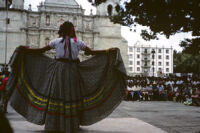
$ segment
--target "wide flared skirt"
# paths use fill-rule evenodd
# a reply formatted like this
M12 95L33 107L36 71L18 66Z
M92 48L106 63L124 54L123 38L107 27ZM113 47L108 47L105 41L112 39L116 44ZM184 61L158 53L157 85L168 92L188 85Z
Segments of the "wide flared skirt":
M14 91L11 97L11 106L29 121L33 123L41 125L45 124L45 129L51 131L62 131L72 133L77 131L80 125L90 125L106 117L118 106L125 94L125 73L123 63L117 50L111 54L99 55L80 63L72 62L62 62L51 59L43 55L27 54L19 54L15 57L12 65L13 69L8 84L7 88Z

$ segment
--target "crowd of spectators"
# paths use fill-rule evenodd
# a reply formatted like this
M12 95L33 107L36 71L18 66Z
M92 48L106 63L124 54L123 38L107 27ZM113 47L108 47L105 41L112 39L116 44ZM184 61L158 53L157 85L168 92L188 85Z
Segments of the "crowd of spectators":
M126 100L136 100L141 101L139 100L150 101L170 101L181 102L187 105L195 105L200 106L200 76L179 76L175 76L171 75L167 77L143 77L139 76L133 77L128 77L127 83L127 87Z
M9 73L7 65L6 67L3 67L0 71L0 112L3 110L4 106L3 105L6 91L6 87L8 80Z

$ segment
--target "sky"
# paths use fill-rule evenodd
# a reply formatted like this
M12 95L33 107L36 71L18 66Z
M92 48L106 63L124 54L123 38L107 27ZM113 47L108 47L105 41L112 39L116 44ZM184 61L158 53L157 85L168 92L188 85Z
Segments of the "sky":
M141 26L137 26L136 28L136 32L130 31L130 28L128 27L123 26L121 27L122 31L122 35L127 41L129 46L134 46L135 43L139 41L142 44L147 45L158 46L170 47L172 46L175 50L180 51L183 49L179 46L180 42L184 40L184 38L191 38L191 34L187 33L179 33L175 35L171 36L168 40L165 36L159 36L159 40L155 40L147 41L143 40L141 36L140 35L141 29L146 29L146 27ZM91 3L88 2L88 0L76 0L78 4L79 4L83 7L82 8L86 10L85 14L89 14L91 9L92 9L94 14L95 14L95 7L92 6ZM46 1L44 0L25 0L25 8L27 9L29 4L33 5L32 6L32 10L37 10L37 4L38 6L41 1Z

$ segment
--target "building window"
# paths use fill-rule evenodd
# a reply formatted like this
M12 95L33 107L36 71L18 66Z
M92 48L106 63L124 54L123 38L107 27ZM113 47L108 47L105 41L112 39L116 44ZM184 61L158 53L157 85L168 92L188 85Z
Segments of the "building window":
M133 69L133 67L129 67L129 71L132 71Z
M169 68L166 68L166 72L169 72Z
M137 52L140 52L140 48L137 48Z
M162 62L158 62L158 66L161 66L162 64Z
M158 49L158 53L162 53L162 50L160 49Z
M108 15L111 16L112 16L112 13L113 9L112 5L108 5L107 7Z
M137 71L140 71L140 67L137 67Z
M50 16L48 14L46 17L46 25L49 26L50 24Z
M140 61L137 61L137 65L140 65Z
M152 71L155 72L155 68L153 66Z
M155 65L155 63L156 62L152 61L152 65Z
M166 66L169 66L169 62L166 62Z
M162 72L162 68L158 68L159 72Z
M168 48L166 51L167 55L169 52Z
M133 52L133 48L131 47L129 47L129 52Z
M166 59L169 59L169 55L168 56L167 54Z
M144 53L147 53L147 49L144 49Z
M155 55L152 55L152 59L156 58L155 57Z
M115 7L115 9L118 13L120 10L120 5L118 3Z
M139 53L137 56L138 60L140 57Z
M133 65L133 61L129 61L129 64L132 65Z
M133 58L133 54L129 54L129 58Z
M159 54L158 59L162 59L162 56L160 55Z

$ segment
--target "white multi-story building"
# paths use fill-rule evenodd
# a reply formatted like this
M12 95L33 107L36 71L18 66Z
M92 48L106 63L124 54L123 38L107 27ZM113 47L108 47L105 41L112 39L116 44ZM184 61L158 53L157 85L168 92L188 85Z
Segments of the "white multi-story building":
M167 75L171 73L173 73L173 49L172 47L156 46L154 47L150 45L143 45L139 43L141 42L135 42L137 43L132 46L129 46L128 50L129 60L129 73L131 76L135 75L154 76L158 76Z

